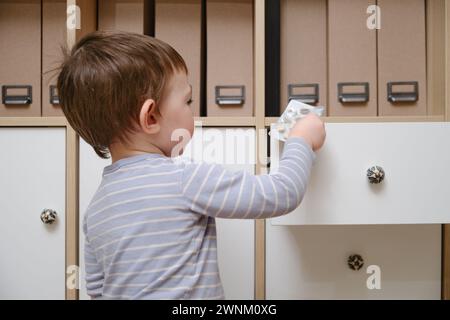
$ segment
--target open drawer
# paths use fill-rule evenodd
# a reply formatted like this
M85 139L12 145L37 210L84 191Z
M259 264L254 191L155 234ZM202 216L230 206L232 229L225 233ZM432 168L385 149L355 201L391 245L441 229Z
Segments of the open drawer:
M416 123L326 123L327 139L322 149L318 151L307 192L300 206L295 210L287 215L271 219L271 225L324 225L343 224L347 225L360 224L437 224L450 223L450 138L450 124L441 122ZM284 143L271 138L271 170L277 170ZM379 183L370 183L367 171L374 166L381 167L384 172L384 179Z

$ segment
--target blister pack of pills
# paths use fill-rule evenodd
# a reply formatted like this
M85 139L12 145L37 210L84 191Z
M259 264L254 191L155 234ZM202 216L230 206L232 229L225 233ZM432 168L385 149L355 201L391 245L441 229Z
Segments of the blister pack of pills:
M286 141L289 135L290 130L294 126L298 119L303 118L311 112L313 112L319 116L322 116L324 112L324 107L320 106L316 107L303 103L297 100L291 100L283 113L277 122L272 128L270 135L276 139L282 141Z

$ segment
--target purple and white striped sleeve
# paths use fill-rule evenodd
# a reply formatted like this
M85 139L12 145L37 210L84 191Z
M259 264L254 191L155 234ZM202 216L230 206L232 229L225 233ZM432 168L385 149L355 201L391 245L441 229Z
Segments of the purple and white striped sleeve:
M316 155L303 138L297 137L291 137L286 141L278 169L270 174L254 175L244 171L233 171L225 169L222 165L207 163L186 163L183 171L181 184L183 197L192 212L219 218L240 219L263 219L287 214L299 206L305 194L311 171Z

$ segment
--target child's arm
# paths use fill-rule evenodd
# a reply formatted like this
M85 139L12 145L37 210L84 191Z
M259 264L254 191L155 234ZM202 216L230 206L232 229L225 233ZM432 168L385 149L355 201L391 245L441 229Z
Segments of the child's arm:
M305 193L315 156L310 144L302 137L291 136L285 143L284 150L280 161L278 170L274 173L256 176L243 171L234 172L226 169L221 165L204 163L191 163L187 164L183 173L182 184L182 192L191 210L197 213L220 218L249 219L259 219L278 216L289 213L299 206Z

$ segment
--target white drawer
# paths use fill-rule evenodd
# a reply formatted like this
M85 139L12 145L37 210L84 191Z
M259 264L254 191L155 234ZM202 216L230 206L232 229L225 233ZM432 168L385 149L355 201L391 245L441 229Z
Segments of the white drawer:
M266 223L266 299L273 299L440 299L441 291L441 225L382 225L360 226L273 226ZM362 256L364 264L360 270L352 270L347 263L348 257L355 254Z
M433 224L450 223L450 201L448 184L450 180L450 123L326 123L327 139L324 146L318 153L307 192L300 206L288 215L271 219L272 225L371 224ZM271 138L271 170L277 169L284 143ZM370 184L367 175L367 169L375 165L383 167L386 177L380 184Z

